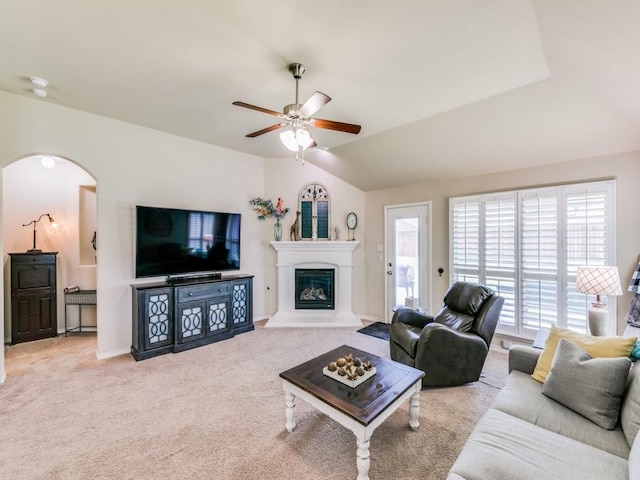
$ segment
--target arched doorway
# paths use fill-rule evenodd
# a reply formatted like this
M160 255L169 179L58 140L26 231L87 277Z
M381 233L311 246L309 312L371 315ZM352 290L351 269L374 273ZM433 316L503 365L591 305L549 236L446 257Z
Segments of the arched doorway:
M95 290L97 274L96 256L93 241L97 228L97 183L94 177L76 163L58 156L46 155L28 155L13 162L2 169L2 246L4 274L4 343L12 343L11 306L11 279L9 253L21 253L36 248L45 252L58 252L56 264L57 291L56 328L58 335L64 335L66 330L79 326L79 307L65 309L64 288L70 286L77 286L84 290ZM95 308L84 308L82 312L83 332L96 330L97 321ZM53 218L60 228L52 229L49 218Z

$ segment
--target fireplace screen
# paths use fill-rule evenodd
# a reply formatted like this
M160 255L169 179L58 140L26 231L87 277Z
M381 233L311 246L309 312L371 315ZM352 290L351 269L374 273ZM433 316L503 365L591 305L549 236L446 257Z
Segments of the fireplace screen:
M335 269L295 269L295 309L317 309L332 310L336 307L334 299Z

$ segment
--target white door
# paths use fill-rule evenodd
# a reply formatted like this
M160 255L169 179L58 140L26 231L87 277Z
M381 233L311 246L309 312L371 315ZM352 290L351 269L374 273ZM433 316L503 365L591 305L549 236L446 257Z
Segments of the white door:
M430 272L431 268L430 247L430 214L431 206L430 202L385 206L385 228L386 234L385 257L386 295L386 321L390 324L395 306L409 306L430 312Z

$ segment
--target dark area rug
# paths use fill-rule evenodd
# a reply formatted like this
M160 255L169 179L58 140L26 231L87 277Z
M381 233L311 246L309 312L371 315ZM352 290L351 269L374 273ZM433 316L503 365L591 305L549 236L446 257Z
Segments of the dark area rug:
M376 322L358 330L357 331L361 333L388 341L390 337L389 334L389 329L390 325L382 322Z

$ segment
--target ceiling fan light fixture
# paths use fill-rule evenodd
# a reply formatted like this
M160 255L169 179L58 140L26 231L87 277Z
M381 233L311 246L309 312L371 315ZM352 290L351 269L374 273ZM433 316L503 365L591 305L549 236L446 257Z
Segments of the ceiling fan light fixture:
M308 148L313 142L313 139L309 131L306 127L301 127L296 130L296 137L298 146L304 149Z
M291 151L296 152L301 148L304 150L313 144L313 139L309 131L306 127L299 127L296 129L288 129L280 133L280 138L285 147Z
M298 149L298 145L296 140L294 131L290 129L280 132L280 138L285 147L291 151L297 152Z

